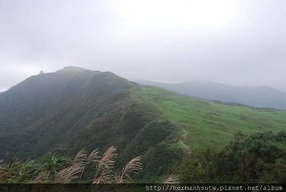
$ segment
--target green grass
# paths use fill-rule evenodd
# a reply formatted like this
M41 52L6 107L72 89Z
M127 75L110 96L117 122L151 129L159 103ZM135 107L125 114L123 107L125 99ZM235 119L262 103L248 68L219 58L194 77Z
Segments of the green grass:
M282 111L266 109L255 109L244 106L228 105L221 104L205 101L190 97L183 96L153 87L141 86L139 92L139 97L151 103L161 111L166 118L181 128L182 138L180 142L182 147L185 145L190 147L195 150L207 146L211 146L216 148L220 148L222 147L232 140L235 133L240 132L247 134L252 134L260 132L269 131L277 132L282 130L286 131L286 111Z

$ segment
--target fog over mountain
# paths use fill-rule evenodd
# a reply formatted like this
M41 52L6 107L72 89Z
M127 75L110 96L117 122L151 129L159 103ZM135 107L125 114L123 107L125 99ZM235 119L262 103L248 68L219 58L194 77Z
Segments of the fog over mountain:
M215 0L123 0L119 1L111 0L69 0L51 0L47 1L25 0L0 0L0 63L1 67L0 76L0 91L3 91L32 75L36 75L42 70L46 72L51 72L63 67L73 65L99 71L110 71L129 79L141 79L166 82L181 82L194 78L224 83L239 86L259 86L266 85L286 91L285 65L286 61L286 35L286 1L282 0Z

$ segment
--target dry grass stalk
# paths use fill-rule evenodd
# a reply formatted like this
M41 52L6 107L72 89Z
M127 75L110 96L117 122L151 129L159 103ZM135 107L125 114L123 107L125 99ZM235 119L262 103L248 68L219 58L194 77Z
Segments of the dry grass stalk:
M172 175L170 176L163 181L164 184L175 184L179 183L179 179L177 175Z
M0 160L0 182L4 179L5 175L5 170L4 161L2 160Z
M77 175L83 171L84 167L85 166L81 163L76 163L72 165L71 166L64 169L60 171L56 174L54 179L55 183L69 183L73 180L78 178L78 176Z
M114 181L114 174L112 170L113 169L107 168L106 168L102 170L99 176L95 178L93 184L108 183L113 183Z
M0 171L4 170L4 161L2 160L0 160Z
M116 152L116 148L113 146L110 147L110 148L106 150L106 151L101 159L97 161L97 171L95 175L95 178L93 183L110 183L114 181L114 175L112 170L114 166L115 162L115 159L117 155Z
M76 155L73 160L72 163L72 164L81 163L85 163L87 160L87 156L88 156L86 152L86 149L84 148L82 148Z
M98 148L97 148L93 150L89 155L87 159L89 160L87 161L92 161L97 163L99 158L101 158L99 156L99 152Z
M41 171L36 177L33 181L33 183L44 183L47 178L49 174L49 172L45 170L46 171Z
M116 179L118 183L123 183L128 181L132 181L132 179L130 175L133 174L138 174L139 171L143 168L143 164L139 161L141 161L141 157L139 156L137 157L136 157L129 161L123 169L120 177L116 177L118 178Z
M103 156L98 162L98 169L104 169L111 168L113 167L115 163L115 159L117 155L115 152L116 152L116 148L113 146L111 146L103 155Z
M114 169L115 159L117 156L115 147L112 146L104 152L101 159L100 157L98 149L94 149L89 155L86 152L85 148L81 149L74 158L70 166L56 173L53 177L54 183L68 183L75 182L77 178L79 183L86 167L88 163L95 162L96 164L96 171L95 178L93 183L112 183L116 182L119 183L123 183L127 181L132 181L131 174L136 173L142 169L141 156L136 157L129 161L123 169L121 173L115 176ZM18 170L21 168L22 164L18 162L11 163L7 168L4 165L3 160L0 160L0 182L5 181L5 179L10 177L14 174L14 170ZM31 183L41 183L48 182L50 178L50 173L47 171L41 171Z

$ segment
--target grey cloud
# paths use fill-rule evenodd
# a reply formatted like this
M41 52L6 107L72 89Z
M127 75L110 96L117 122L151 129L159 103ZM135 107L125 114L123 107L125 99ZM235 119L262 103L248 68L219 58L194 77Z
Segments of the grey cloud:
M110 71L131 79L144 79L171 82L182 81L193 78L217 81L237 85L268 85L285 90L286 79L284 74L286 70L286 41L285 37L286 31L286 2L282 0L255 0L251 1L237 0L238 12L233 22L223 29L186 29L147 27L137 28L120 17L113 6L113 0L69 0L52 0L48 1L40 0L0 0L0 63L1 67L0 76L0 90L4 90L33 74L37 73L41 70L48 71L53 71L68 65L75 65L95 70Z

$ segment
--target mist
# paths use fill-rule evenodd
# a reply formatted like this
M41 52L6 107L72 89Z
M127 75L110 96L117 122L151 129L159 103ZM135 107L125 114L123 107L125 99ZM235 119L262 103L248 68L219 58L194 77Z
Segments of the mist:
M192 79L198 79L219 82L239 86L260 86L265 85L286 91L286 24L286 1L280 0L166 0L69 0L51 0L47 1L31 0L0 0L0 63L1 67L0 76L0 91L4 91L28 77L37 74L42 70L46 72L52 72L67 66L77 66L93 70L110 71L132 80L147 80L165 82L180 82Z

